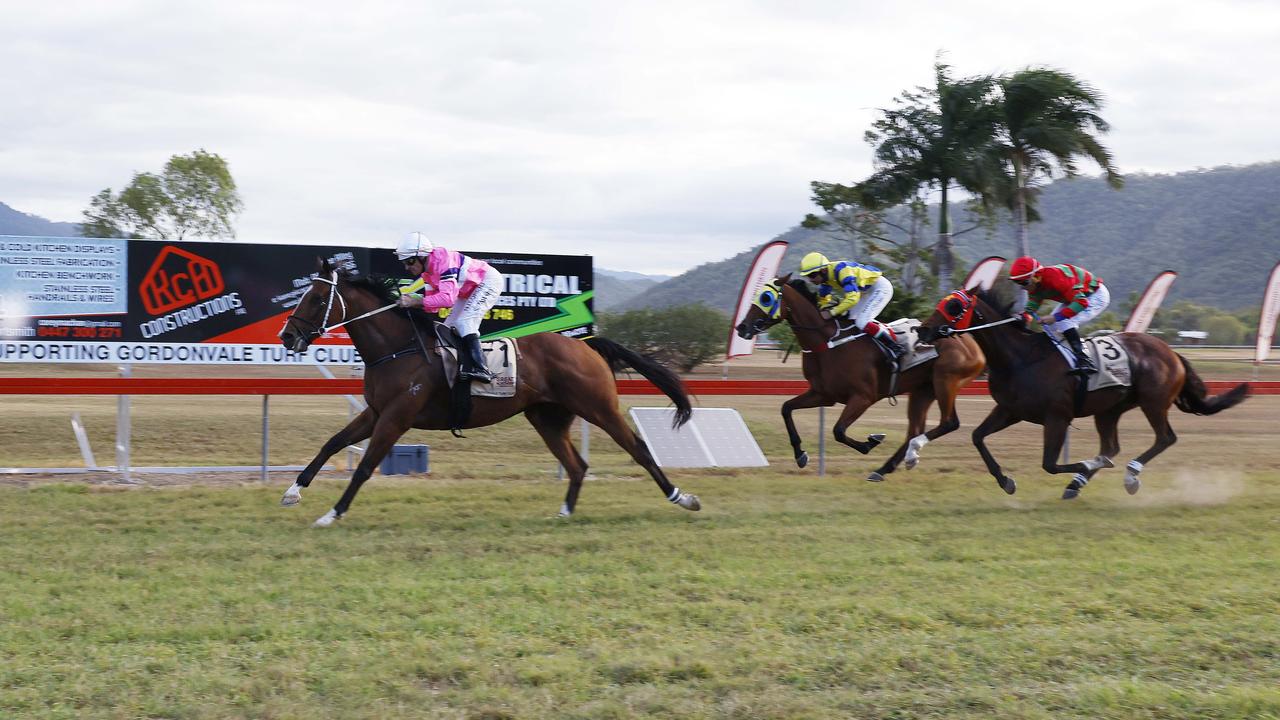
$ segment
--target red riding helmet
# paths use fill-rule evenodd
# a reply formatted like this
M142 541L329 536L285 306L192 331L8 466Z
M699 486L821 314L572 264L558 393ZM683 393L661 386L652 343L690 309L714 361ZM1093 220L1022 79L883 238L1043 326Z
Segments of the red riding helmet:
M1010 279L1015 281L1026 280L1042 268L1041 264L1034 258L1029 256L1018 257L1012 264L1009 273Z

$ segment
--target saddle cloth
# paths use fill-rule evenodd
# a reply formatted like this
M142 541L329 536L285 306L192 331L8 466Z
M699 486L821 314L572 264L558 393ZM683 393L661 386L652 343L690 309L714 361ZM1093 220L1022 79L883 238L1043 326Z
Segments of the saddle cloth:
M902 318L885 324L886 327L890 328L898 338L898 345L904 348L906 352L902 358L899 367L899 371L904 371L920 364L930 361L938 356L938 351L931 345L925 345L918 347L918 328L921 323L917 318ZM828 342L828 347L833 348L865 336L865 333L859 332L842 336L846 329L841 327L834 338ZM856 330L851 326L848 330Z
M1129 387L1132 383L1128 352L1120 342L1111 334L1084 339L1083 344L1086 352L1092 356L1098 372L1090 375L1087 390L1091 391L1114 386ZM1057 347L1070 366L1074 367L1075 360L1073 352L1065 342L1057 342Z
M519 352L514 339L502 337L492 341L481 342L481 349L484 354L487 368L495 376L491 383L471 382L471 396L476 397L511 397L515 395ZM456 383L458 366L457 349L442 344L437 347L443 362L450 387Z

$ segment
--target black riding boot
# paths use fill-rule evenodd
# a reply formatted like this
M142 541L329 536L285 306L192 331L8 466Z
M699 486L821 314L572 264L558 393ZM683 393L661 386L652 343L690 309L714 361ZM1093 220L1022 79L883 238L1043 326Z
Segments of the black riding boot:
M492 382L494 376L488 371L480 345L479 335L474 333L462 338L463 349L459 354L461 365L459 373L460 378L466 380L475 380L487 383Z
M1073 374L1086 375L1097 373L1097 369L1092 360L1085 351L1077 328L1069 328L1063 331L1063 336L1068 342L1075 356L1075 367L1072 371Z
M882 339L878 336L873 336L873 340L885 351L889 354L893 363L900 363L902 358L905 354L905 349L901 347L898 343L890 339Z

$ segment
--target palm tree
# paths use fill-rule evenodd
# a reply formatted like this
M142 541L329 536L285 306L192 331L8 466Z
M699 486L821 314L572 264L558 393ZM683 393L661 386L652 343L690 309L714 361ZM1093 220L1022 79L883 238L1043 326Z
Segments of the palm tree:
M1005 185L1004 200L1014 214L1017 223L1016 256L1029 255L1028 222L1039 219L1035 204L1038 193L1036 178L1051 178L1056 168L1069 178L1078 174L1077 159L1089 159L1101 167L1109 185L1114 188L1122 187L1123 178L1115 168L1111 154L1096 137L1109 131L1109 125L1097 114L1103 103L1101 93L1068 73L1048 68L1030 67L998 79L1002 97L998 105L1000 114L993 160L1013 175Z
M939 61L935 63L935 85L931 88L921 87L905 92L895 100L897 107L885 110L864 137L874 146L874 174L855 186L861 205L871 209L889 207L909 200L924 190L939 191L938 240L935 248L936 276L944 287L950 283L954 269L948 199L953 186L969 191L985 205L996 197L993 173L999 173L983 150L991 148L998 122L998 107L993 100L998 81L990 75L955 80L950 77L950 67Z

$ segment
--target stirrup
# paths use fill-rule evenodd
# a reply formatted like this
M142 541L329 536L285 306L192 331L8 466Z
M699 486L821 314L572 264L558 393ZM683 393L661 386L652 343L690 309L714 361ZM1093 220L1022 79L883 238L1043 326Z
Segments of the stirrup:
M459 369L459 379L471 381L480 381L486 383L491 383L495 377L485 369Z
M1087 359L1083 361L1077 357L1073 367L1068 374L1073 374L1083 376L1094 374L1098 372L1098 368Z

